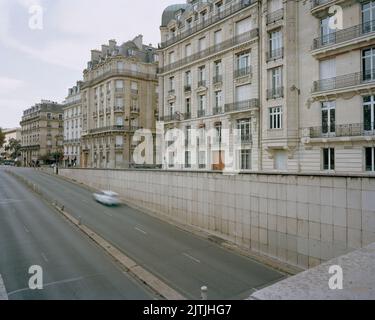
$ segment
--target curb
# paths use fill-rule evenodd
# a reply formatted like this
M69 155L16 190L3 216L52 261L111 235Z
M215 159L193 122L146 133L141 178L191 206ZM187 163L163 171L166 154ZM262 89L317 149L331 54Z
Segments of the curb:
M4 282L3 281L1 274L0 275L0 301L8 300L8 297Z

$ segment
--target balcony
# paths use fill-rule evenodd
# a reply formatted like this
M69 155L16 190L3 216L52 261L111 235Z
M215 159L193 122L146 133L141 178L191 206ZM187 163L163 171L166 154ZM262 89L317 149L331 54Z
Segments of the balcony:
M135 71L129 70L119 69L115 68L115 69L104 72L98 76L90 76L90 80L88 80L83 83L81 88L82 90L91 86L93 86L109 78L114 77L127 77L140 79L151 80L157 80L157 75L153 73L143 73ZM122 93L125 89L123 88L117 88L114 90L120 89ZM95 95L95 99L97 99L97 95Z
M137 107L132 107L131 109L131 113L134 114L139 114L140 113L140 109Z
M104 109L100 109L102 110L99 110L99 115L102 116L104 115Z
M202 80L198 81L198 88L201 87L206 87L206 80Z
M93 116L95 119L98 115L98 112L93 112Z
M90 134L94 134L108 132L130 132L135 131L140 128L132 126L115 125L117 126L110 126L98 128L90 130L89 131Z
M252 136L247 134L242 134L240 138L241 144L251 144L252 142Z
M184 87L184 91L187 92L191 92L191 85L189 84L190 85L185 85Z
M225 105L225 109L224 109L226 113L233 112L251 110L249 109L258 108L259 106L259 100L257 99L251 99L249 100L241 101Z
M111 108L106 108L106 114L110 114L111 112Z
M124 88L115 88L115 92L118 93L124 93Z
M240 1L234 1L234 3L227 5L225 9L211 16L200 23L189 29L163 42L159 46L159 48L162 49L167 47L193 34L200 31L213 24L225 18L230 16L235 13L257 2L257 0L242 0Z
M222 83L223 79L223 76L220 74L218 74L214 76L213 79L213 84L215 84Z
M202 118L202 117L206 116L206 110L202 109L200 110L198 110L197 115L198 118Z
M117 113L123 113L124 111L124 107L122 106L115 106L114 108L114 112Z
M122 144L115 144L115 148L116 150L121 149L123 149L124 145Z
M284 56L284 48L282 47L280 48L279 48L272 50L268 52L267 53L267 62L274 60L282 59Z
M225 113L224 112L224 107L222 106L216 106L218 107L214 107L213 110L213 115L217 115Z
M246 76L251 74L251 66L246 66L248 67L241 68L234 71L234 77L235 79Z
M328 138L351 137L358 137L375 136L375 123L364 123L366 124L360 123L362 124L346 124L329 126L317 127L312 127L308 128L310 138Z
M131 89L131 94L136 95L140 94L139 93L138 89Z
M277 10L268 14L267 17L267 25L271 24L283 19L284 17L284 9L280 9L278 10Z
M187 120L191 119L191 113L190 112L186 112L186 113L181 114L182 118L182 120Z
M361 86L365 87L369 86L373 86L375 82L375 68L374 70L370 70L363 72L354 73L327 79L316 81L314 82L312 92L314 94L321 92L340 90L346 91L351 88Z
M373 35L375 32L375 21L371 21L365 23L331 33L327 35L314 39L312 47L313 54L318 54L321 50L328 51L333 51L340 48L347 47L351 45L357 45L362 42L362 45L365 46L369 45L368 37Z
M175 94L175 89L172 89L168 91L168 95L170 96L174 96Z
M284 97L284 87L275 87L277 88L269 89L267 91L267 100L282 98Z
M221 42L221 43L210 47L205 50L200 51L185 58L158 69L159 73L165 73L178 68L182 67L187 64L191 63L203 58L208 59L209 56L230 48L234 46L248 42L255 38L259 36L259 29L257 28L250 31L234 37L225 41Z

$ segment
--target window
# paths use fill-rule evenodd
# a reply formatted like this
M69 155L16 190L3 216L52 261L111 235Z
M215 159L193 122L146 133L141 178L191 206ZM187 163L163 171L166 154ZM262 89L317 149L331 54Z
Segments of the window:
M363 81L371 81L375 80L375 48L369 48L371 49L363 50L362 55L362 63L363 77Z
M116 136L116 146L122 146L123 144L123 136Z
M189 151L185 151L185 168L191 168L191 152Z
M274 107L270 108L270 129L282 129L283 125L283 110L281 106L279 107Z
M201 169L205 169L206 167L206 152L204 151L199 151L199 168Z
M222 91L220 90L221 91L216 91L215 94L215 108L220 109L222 108L223 102Z
M241 53L236 56L236 68L237 76L240 76L248 74L250 71L250 53L248 52L243 52L245 53Z
M236 23L236 35L241 35L245 33L250 31L252 28L252 21L250 17L245 19L244 19Z
M191 44L187 44L185 47L185 57L189 57L192 53L191 47L192 48Z
M192 81L191 75L191 71L187 71L185 74L185 85L187 86L191 86L191 79Z
M321 41L322 45L325 45L336 42L335 41L336 33L336 29L331 28L330 23L331 16L330 18L329 16L321 20L320 25Z
M276 150L274 156L274 166L275 170L279 171L283 171L287 170L287 152L283 150Z
M336 132L335 111L335 102L323 102L322 105L322 133L325 134L330 135L328 134L333 134Z
M124 84L123 80L116 80L115 85L116 85L116 89L122 89L124 88Z
M370 1L362 5L362 27L363 33L371 32L375 30L375 22L374 24L375 16L375 1Z
M174 93L175 87L174 81L174 77L170 77L169 80L169 89L170 93Z
M214 44L216 45L221 43L222 41L222 32L220 29L218 32L217 30L214 34Z
M187 30L191 29L192 25L192 19L191 18L187 20L186 21L186 26L185 24L186 30Z
M241 170L251 170L251 150L247 149L245 150L240 150L240 166Z
M120 107L120 108L124 106L124 99L122 98L116 98L115 102L116 100L116 107Z
M169 55L169 63L171 64L175 62L175 53L174 52L170 52Z
M138 89L138 83L136 82L131 82L131 90L137 91Z
M204 112L206 109L206 96L204 95L200 95L198 99L199 101L199 111Z
M119 61L118 63L117 61L117 69L120 71L124 71L125 67L125 65L123 61Z
M191 102L190 98L187 98L185 102L185 106L186 114L190 114L191 112Z
M215 11L218 15L219 14L223 11L223 1L218 1L220 2L215 3Z
M240 102L247 101L251 99L251 94L252 92L250 83L245 85L238 86L237 85L235 94L236 100L236 102Z
M375 129L375 96L367 96L363 97L363 107L364 127L364 131L374 131Z
M215 77L217 77L221 75L222 73L222 64L221 60L219 61L215 61L214 64L214 73Z
M368 172L375 172L375 147L370 147L372 148L365 148L365 170Z
M279 68L275 68L270 71L270 92L268 96L268 98L273 99L280 98L283 96L283 92L282 83L283 83L282 78L282 67L277 67Z
M204 51L206 48L206 39L204 36L203 38L199 39L198 46L198 50L200 51Z
M324 148L323 151L323 170L328 171L335 170L335 149L333 148Z
M281 30L277 30L270 33L269 38L269 51L270 49L269 57L271 58L275 58L281 56L281 52L283 45L283 41L282 34Z
M204 86L205 84L206 77L205 66L202 66L198 68L198 74L199 86Z
M242 119L237 121L237 127L239 131L241 140L241 142L250 142L251 134L251 128L250 119Z
M169 108L169 115L172 116L174 115L174 103L170 103Z

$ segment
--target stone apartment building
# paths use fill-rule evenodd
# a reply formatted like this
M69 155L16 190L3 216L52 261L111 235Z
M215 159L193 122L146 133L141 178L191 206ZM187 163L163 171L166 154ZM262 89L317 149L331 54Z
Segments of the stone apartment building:
M81 87L82 107L83 120L81 146L81 166L96 168L127 168L133 165L132 152L136 146L132 138L136 130L142 128L151 130L155 132L158 99L157 88L158 84L156 75L157 67L157 60L156 49L149 45L144 45L142 35L118 46L114 40L110 40L108 45L103 45L101 50L91 50L91 60L88 64L88 68L84 72L84 80Z
M172 165L173 151L168 155L168 166L172 168L214 170L224 168L223 162L226 156L222 146L224 139L222 131L237 127L240 131L240 148L229 152L238 154L236 166L244 170L259 170L259 135L260 117L259 56L260 49L259 24L260 10L257 1L232 0L234 1L189 1L185 4L170 6L164 12L162 17L161 34L162 41L159 50L159 106L160 120L164 121L166 129L177 128L185 132L186 144L184 165ZM198 132L196 140L190 133L194 130Z
M179 128L187 132L191 129L216 129L217 135L209 138L201 136L193 144L198 158L194 167L190 165L191 157L189 153L191 141L186 141L185 168L209 170L224 168L221 163L222 151L216 151L214 147L221 144L221 133L224 128L240 129L240 146L236 152L236 167L241 170L272 172L351 173L374 173L375 103L373 93L374 89L373 64L375 53L375 29L373 23L375 16L375 1L357 0L226 0L199 1L195 0L179 5L170 6L163 13L161 29L161 43L159 48L160 74L159 78L160 96L159 102L160 120L164 120L165 128ZM335 5L340 5L338 9L328 12Z
M7 146L9 146L9 141L13 139L19 141L21 141L21 129L19 128L12 128L10 129L4 129L2 130L5 135L5 142L2 148L0 148L0 157L1 159L10 160L10 153L7 151L6 150Z
M55 161L54 154L63 152L63 106L55 102L44 100L23 112L21 124L22 164L25 166L33 166L39 161L40 165L46 162Z
M65 101L63 109L64 113L64 164L66 167L73 166L80 166L81 150L80 144L82 125L82 115L81 92L81 86L82 82L77 82L76 86L69 89L68 95Z

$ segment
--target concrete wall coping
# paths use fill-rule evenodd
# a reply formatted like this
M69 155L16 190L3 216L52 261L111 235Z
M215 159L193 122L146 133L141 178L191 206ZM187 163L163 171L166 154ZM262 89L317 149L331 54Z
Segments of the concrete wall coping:
M319 266L265 288L253 294L249 300L375 300L375 243L364 248L334 259ZM329 287L329 280L333 275L329 273L329 268L334 265L339 265L343 270L343 290L331 290Z

